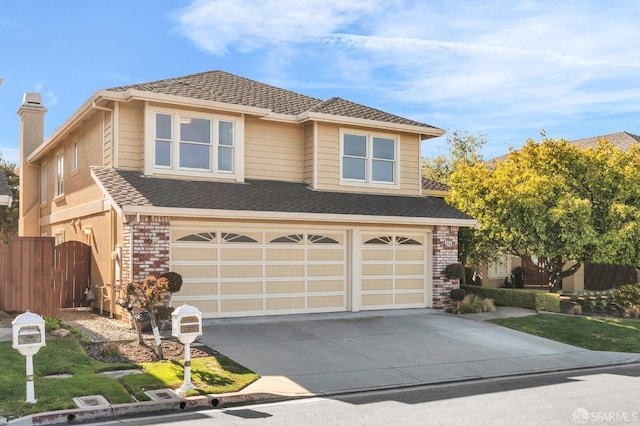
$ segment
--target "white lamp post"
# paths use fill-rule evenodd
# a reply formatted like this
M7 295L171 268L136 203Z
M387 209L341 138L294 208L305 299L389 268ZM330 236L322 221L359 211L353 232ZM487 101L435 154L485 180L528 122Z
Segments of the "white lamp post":
M26 403L36 403L34 388L33 357L41 347L45 346L45 322L42 317L28 311L18 316L12 321L13 341L13 348L18 350L22 355L26 357Z
M184 384L178 389L178 393L183 393L196 387L191 382L191 371L190 346L198 336L202 335L202 313L196 307L186 304L174 310L172 314L172 336L177 337L180 342L184 344L185 353L184 366Z

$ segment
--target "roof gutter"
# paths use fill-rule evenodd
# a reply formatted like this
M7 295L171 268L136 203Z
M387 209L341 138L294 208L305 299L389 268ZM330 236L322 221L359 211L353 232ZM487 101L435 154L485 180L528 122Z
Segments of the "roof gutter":
M308 221L339 223L349 223L353 222L375 224L395 224L424 226L433 225L468 227L477 227L478 223L475 219L431 218L361 215L301 213L263 211L253 211L206 209L194 209L146 206L125 205L121 207L121 213L125 215L151 215L156 216L193 217L224 219L257 219L293 222L291 221L310 222Z
M86 101L59 127L46 139L44 143L34 150L27 158L27 162L30 164L42 158L49 150L53 148L58 141L63 138L76 128L76 126L87 118L92 113L97 109L102 110L107 108L98 105L101 100L117 100L119 99L111 94L115 92L110 92L103 90L96 92Z
M299 122L312 121L317 121L328 122L347 125L355 125L380 128L392 131L399 131L412 133L420 135L422 140L443 135L446 131L439 128L380 121L374 120L355 118L307 111L296 116Z

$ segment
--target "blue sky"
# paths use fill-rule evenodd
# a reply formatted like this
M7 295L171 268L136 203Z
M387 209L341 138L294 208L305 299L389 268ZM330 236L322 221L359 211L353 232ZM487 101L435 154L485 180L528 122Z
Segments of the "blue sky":
M525 1L279 0L120 0L102 1L0 0L0 101L0 157L17 163L18 155L19 118L16 113L25 91L40 91L48 111L44 121L46 138L97 90L218 69L322 99L337 96L446 129L486 134L485 159L498 156L534 137L538 141L541 128L549 137L575 139L623 131L640 134L640 2L623 0ZM423 142L423 156L446 153L445 137Z

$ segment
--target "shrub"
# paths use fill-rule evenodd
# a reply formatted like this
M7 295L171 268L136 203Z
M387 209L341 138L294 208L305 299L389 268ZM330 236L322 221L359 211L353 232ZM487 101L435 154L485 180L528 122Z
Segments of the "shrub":
M448 279L460 279L464 276L465 270L463 265L459 263L453 263L455 264L450 264L446 266L445 270L445 274Z
M60 321L56 318L48 317L44 317L45 325L45 330L48 332L61 328L61 326Z
M118 343L113 341L110 341L103 344L99 351L100 355L105 356L103 357L113 358L119 355L119 347Z
M178 273L169 271L160 275L161 278L166 278L169 284L169 291L172 293L178 292L180 290L183 283L182 276Z
M489 299L483 298L475 294L470 294L465 296L463 300L459 302L454 312L461 314L486 312L491 311L495 311L495 307L493 306L493 302Z
M582 306L577 304L572 307L571 312L574 315L581 315L582 313Z
M621 312L623 312L628 308L636 307L640 307L640 284L636 283L637 284L629 284L618 287L613 293L612 304L615 308Z
M632 307L625 308L624 313L624 317L627 318L633 318L637 319L638 318L640 313L640 309L636 306L632 306Z
M466 291L465 290L460 288L458 288L451 290L450 295L450 297L451 301L458 302L463 300L466 295Z
M518 266L514 268L513 269L512 271L514 287L517 288L524 288L525 282L525 270L522 266Z
M493 300L496 305L516 307L531 309L538 311L560 312L560 299L559 294L553 293L545 293L535 290L516 289L494 288L488 288L466 285L461 286L469 293L473 293L485 298L489 298Z

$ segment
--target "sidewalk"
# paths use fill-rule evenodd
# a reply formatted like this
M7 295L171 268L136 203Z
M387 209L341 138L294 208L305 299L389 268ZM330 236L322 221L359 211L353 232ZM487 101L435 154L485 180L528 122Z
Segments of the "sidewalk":
M94 420L111 420L133 415L181 411L200 408L223 407L260 402L270 402L316 396L333 396L350 392L403 387L552 371L567 370L639 362L639 354L591 351L533 336L487 323L483 319L536 314L534 311L499 306L495 313L454 315L435 310L379 311L204 320L201 341L260 375L260 379L238 393L193 397L63 410L29 416L9 422L10 425L53 424ZM0 340L11 340L11 322L0 313Z

